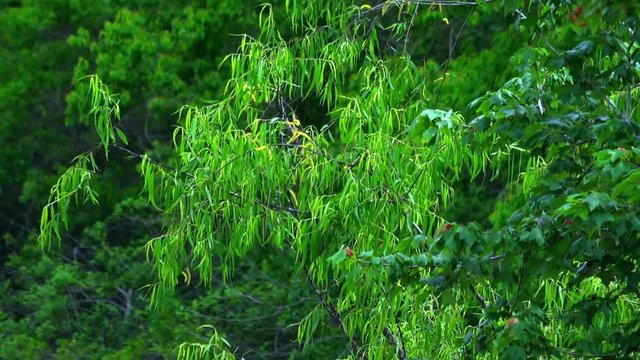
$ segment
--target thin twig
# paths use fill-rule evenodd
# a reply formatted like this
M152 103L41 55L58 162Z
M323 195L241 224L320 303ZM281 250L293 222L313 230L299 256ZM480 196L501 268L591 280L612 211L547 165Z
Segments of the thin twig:
M310 271L306 268L302 268L308 281L312 287L314 292L320 300L322 304L331 317L340 327L343 331L344 335L348 338L350 338L348 333L344 326L341 315L334 305L328 301L326 296L318 287L311 276ZM362 347L356 335L351 340L350 345L353 350L356 354L360 354L362 350ZM362 360L368 360L368 356L364 353L362 353ZM293 250L292 244L287 240L289 247Z
M469 12L462 25L459 31L453 44L450 49L448 58L446 62L443 76L440 83L440 86L436 95L435 103L434 108L437 108L440 97L447 74L449 65L452 59L453 53L460 37L470 17L475 10L474 6Z
M488 306L483 296L478 292L477 291L473 285L474 284L469 283L469 287L471 291L474 295L481 305L482 309L486 309Z
M486 4L493 2L495 0L488 0L476 2L477 1L468 1L446 0L408 0L401 3L406 3L419 5L430 6L474 6ZM398 4L398 1L390 0L392 1L386 1L371 8L371 9L364 12L365 13L379 10L391 4Z
M416 176L414 180L409 188L405 193L404 197L407 197L412 190L415 185L420 177L424 171L424 168L421 168L419 172Z
M162 163L158 161L152 159L147 156L140 154L119 145L115 144L111 144L110 146L121 151L126 153L134 157L141 159L145 159L149 162L155 165L171 171L177 171L185 174L193 178L196 176L186 171L178 170L178 169Z
M416 5L415 9L410 21L405 38L403 49L403 51L406 55L407 51L408 41L409 41L411 30L413 26L419 7L420 3L418 2Z
M406 355L407 353L404 336L402 330L401 330L398 317L396 317L395 321L401 345L401 351L399 351L398 356L400 360L402 360L406 359Z

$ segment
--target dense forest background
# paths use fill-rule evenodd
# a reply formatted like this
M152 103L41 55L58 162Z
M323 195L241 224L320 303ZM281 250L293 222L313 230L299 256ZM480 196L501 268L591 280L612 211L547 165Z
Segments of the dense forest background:
M200 286L197 272L189 273L158 307L151 304L150 285L158 281L144 244L166 231L165 219L142 194L138 154L146 154L159 162L178 167L173 136L175 127L184 125L182 105L206 106L225 96L227 81L234 75L226 56L237 51L245 34L259 39L265 11L261 1L233 0L137 1L115 0L0 0L0 359L174 359L181 343L208 343L214 327L239 359L330 359L346 357L353 351L339 326L329 316L318 322L311 341L299 344L298 324L321 303L312 284L296 269L297 254L269 243L249 249L227 277L214 272L210 286ZM426 78L421 95L430 99L432 108L451 109L472 121L478 115L477 104L469 106L476 98L520 111L499 89L525 71L523 64L536 56L528 47L539 46L577 53L567 55L567 74L575 68L599 73L604 80L589 90L586 80L574 89L559 85L562 76L549 74L549 88L588 94L632 83L635 102L638 73L637 44L626 38L630 57L624 68L585 69L578 44L608 30L607 16L598 16L598 2L543 1L539 11L511 2L457 6L408 3L406 9L392 15L411 25L409 32L397 37L380 29L378 52L388 58L407 56L416 66L415 73ZM69 224L60 241L43 250L38 243L42 208L47 204L51 188L77 155L93 150L99 141L92 120L89 75L95 74L118 96L120 116L118 127L126 134L128 146L111 149L108 160L96 157L100 175L91 183L99 195L99 205L69 209ZM464 173L454 185L455 195L440 215L449 224L476 224L486 228L501 227L524 201L509 184L514 175L490 169L483 177ZM503 127L497 131L508 132L519 145L545 158L548 145L559 140L534 136L551 126L568 127L547 120ZM319 128L332 122L332 115L319 95L313 93L294 104L296 116ZM592 225L637 241L637 219L623 218L636 210L618 208ZM271 1L273 25L284 39L295 39L298 31L291 27L290 5L282 1ZM605 136L610 140L625 135L624 144L607 146L620 151L636 151L637 114L627 113L633 130L613 129ZM634 324L619 331L620 340L637 333L637 306L637 289L629 285L630 304L621 323ZM606 170L614 180L603 188L612 187L638 168L631 154L628 167L612 161ZM567 345L569 349L598 352L584 344L602 341L606 326ZM625 264L629 284L638 284L638 263L633 259ZM631 1L611 9L635 20L637 10ZM344 86L346 92L360 88L362 79L352 72ZM569 225L591 226L577 217L553 222L560 229ZM561 106L562 96L543 98L550 111ZM619 191L632 209L639 199L626 190ZM356 9L374 9L384 2L356 3ZM596 305L575 301L574 305L588 313ZM637 340L622 352L633 357ZM556 184L545 183L545 191L552 193ZM603 74L612 69L622 81ZM587 136L583 128L579 134L565 130L573 137ZM583 258L566 268L579 268ZM627 186L638 186L636 176ZM548 277L562 278L557 270ZM526 86L515 85L511 94ZM501 119L514 115L505 110ZM625 95L611 101L625 102ZM469 342L460 338L460 347Z

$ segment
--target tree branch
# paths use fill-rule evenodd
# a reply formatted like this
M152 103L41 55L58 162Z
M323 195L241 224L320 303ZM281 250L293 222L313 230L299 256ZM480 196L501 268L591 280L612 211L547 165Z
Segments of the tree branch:
M311 285L314 291L329 314L336 323L338 323L344 334L348 338L350 338L343 324L342 317L339 312L334 305L327 301L326 296L320 290L315 283L312 278L308 269L304 268L303 270L306 276L307 280ZM368 356L364 352L357 335L351 338L350 346L356 354L361 354L363 360L368 360ZM290 242L289 244L290 248L294 249L293 248Z

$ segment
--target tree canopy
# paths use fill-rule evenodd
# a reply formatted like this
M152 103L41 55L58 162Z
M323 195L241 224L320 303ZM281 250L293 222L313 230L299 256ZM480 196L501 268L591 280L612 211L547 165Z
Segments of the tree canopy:
M147 278L141 261L133 284L144 280L152 309L145 317L176 316L182 326L205 326L207 339L182 340L175 353L183 359L251 357L251 345L224 321L199 322L198 317L215 303L212 293L229 300L232 289L264 289L266 302L255 299L250 312L273 311L296 333L301 353L252 354L257 357L299 356L360 359L485 358L638 358L640 343L638 237L639 231L640 149L638 145L639 51L638 6L633 2L547 0L354 2L345 0L309 2L290 0L280 3L233 7L235 2L210 4L123 9L96 34L80 27L68 42L87 54L78 58L65 112L68 126L81 129L84 147L55 183L39 219L38 245L48 253L69 242L68 232L117 244L98 219L140 217L154 223L146 229L133 226L118 235L138 258L146 257L154 273ZM232 33L235 26L246 30L224 45L216 28ZM84 219L75 216L91 202L98 207ZM231 301L231 314L250 313L239 303ZM113 285L128 300L136 289ZM86 122L96 128L95 146L89 139ZM185 307L185 293L199 296ZM127 318L130 305L117 303ZM244 320L259 324L255 313Z

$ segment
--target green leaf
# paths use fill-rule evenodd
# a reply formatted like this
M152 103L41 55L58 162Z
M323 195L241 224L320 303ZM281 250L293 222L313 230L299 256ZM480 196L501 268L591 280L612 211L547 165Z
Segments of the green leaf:
M419 255L414 257L415 264L418 266L422 267L426 267L429 263L429 259L427 255L425 254L419 254Z
M422 135L422 139L426 142L428 143L429 142L437 135L437 129L433 127L430 127L423 131Z
M599 207L601 208L605 208L606 202L602 194L593 192L586 196L582 201L587 203L589 207L589 210L592 211Z
M613 196L619 196L625 194L631 195L640 192L640 169L637 169L632 172L624 179L621 182L614 186L612 193Z
M122 142L126 145L128 145L128 141L126 136L122 130L118 128L115 128L116 133Z
M443 275L439 275L441 276L436 276L424 278L420 280L420 283L430 286L436 287L440 287L446 284L447 280L447 277Z
M602 225L606 222L611 222L615 221L615 219L611 213L607 212L599 211L601 212L597 212L590 214L591 218L596 224L597 229L601 231Z
M326 260L334 266L336 266L342 262L347 258L347 256L346 252L342 246L338 251L328 258Z
M572 49L567 51L566 54L569 58L576 57L582 57L588 55L593 52L594 47L594 43L591 41L587 40L582 42L577 45Z
M527 353L525 349L523 347L515 345L511 345L506 348L502 353L502 354L501 358L506 359L523 359L527 358Z
M427 237L422 234L418 234L412 238L412 246L416 248L418 248L424 246L426 243Z
M440 252L439 254L432 256L432 260L435 265L440 266L444 266L448 264L452 261L453 257L449 254L444 252Z
M358 258L364 259L368 259L372 257L373 257L374 251L372 250L367 251L363 252L358 255Z
M545 242L543 234L541 230L542 229L535 227L537 228L532 229L529 234L529 239L535 241L538 246L543 246Z

